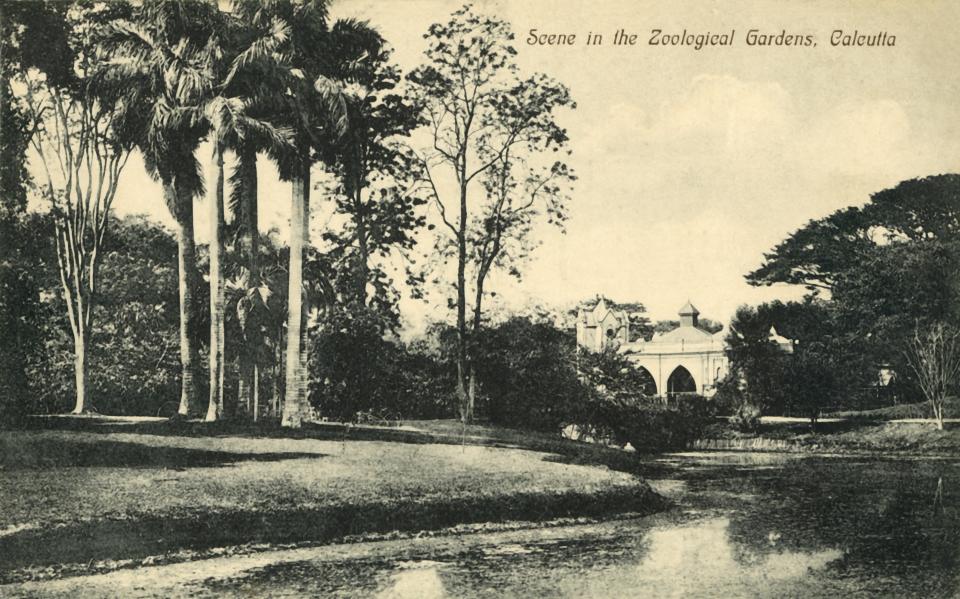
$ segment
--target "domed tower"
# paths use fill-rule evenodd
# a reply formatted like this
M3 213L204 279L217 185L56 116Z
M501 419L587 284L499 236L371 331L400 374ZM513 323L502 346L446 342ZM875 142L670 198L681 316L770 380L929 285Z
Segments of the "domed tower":
M698 317L700 313L694 305L689 301L679 310L680 322L680 327L691 327L698 328Z

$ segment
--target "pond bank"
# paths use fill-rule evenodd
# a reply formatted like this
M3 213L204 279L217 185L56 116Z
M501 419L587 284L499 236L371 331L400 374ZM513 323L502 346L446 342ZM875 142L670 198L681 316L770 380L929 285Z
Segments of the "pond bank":
M52 578L261 550L268 547L330 543L348 538L517 521L532 523L575 517L605 518L626 513L649 514L667 505L639 476L596 465L593 458L576 459L576 443L562 453L493 446L443 444L416 436L403 442L378 440L377 431L334 431L321 428L290 433L230 425L198 426L194 423L83 421L57 419L35 429L0 431L0 582Z
M436 535L401 535L381 540L259 552L244 556L229 555L190 563L115 571L108 574L0 586L0 595L14 597L124 596L149 598L198 597L306 596L442 598L529 597L812 597L958 597L960 556L960 515L953 500L960 464L950 460L876 459L779 453L719 452L688 452L655 456L634 456L651 485L673 501L672 508L649 517L514 527L462 527Z
M741 432L727 422L709 426L702 437L691 445L691 449L735 451L777 451L836 454L881 454L903 456L960 456L960 427L949 424L945 430L937 430L932 423L849 421L820 422L812 431L809 423L763 423L758 432Z

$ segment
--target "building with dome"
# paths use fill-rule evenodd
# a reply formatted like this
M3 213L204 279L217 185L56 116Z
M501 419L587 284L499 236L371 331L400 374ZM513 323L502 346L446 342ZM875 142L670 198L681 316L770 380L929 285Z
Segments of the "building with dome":
M709 397L716 393L716 385L729 371L725 328L713 334L698 326L699 310L689 301L679 310L680 326L668 332L656 334L648 341L629 342L629 322L627 313L612 308L602 299L592 308L580 307L577 321L577 341L580 346L591 351L599 351L610 347L622 354L632 363L648 372L656 385L655 394L659 396L694 393ZM793 352L793 342L777 334L772 327L768 338L786 352Z

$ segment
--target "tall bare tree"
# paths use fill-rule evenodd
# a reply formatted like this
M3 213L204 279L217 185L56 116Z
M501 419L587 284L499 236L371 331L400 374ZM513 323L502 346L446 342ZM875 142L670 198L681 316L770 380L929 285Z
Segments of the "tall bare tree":
M463 421L472 419L474 386L469 384L470 338L467 321L468 269L477 268L480 299L489 269L504 259L504 233L522 233L524 226L517 226L530 216L516 190L530 188L513 170L544 151L565 150L568 135L555 121L555 110L575 106L566 87L541 74L521 80L514 58L516 54L509 25L501 19L478 14L468 5L454 13L448 23L436 23L428 29L427 62L409 75L415 95L427 118L431 146L421 153L421 162L441 224L437 250L457 261L456 277L457 359L457 394ZM559 162L554 174L567 177L569 170ZM478 192L473 184L487 177L487 189ZM533 197L538 200L547 195L535 192ZM472 247L474 240L486 248ZM487 213L480 205L487 201Z
M937 429L944 430L944 407L945 401L950 392L956 389L960 378L960 332L942 323L936 323L923 330L917 328L905 352L909 364L916 375L919 386L926 399L930 404Z
M121 101L115 96L100 96L93 73L97 64L103 57L99 42L102 26L113 17L110 7L80 7L66 12L71 32L69 37L74 55L62 57L66 61L73 60L71 76L59 81L35 69L21 74L25 88L25 103L33 128L31 144L44 173L43 191L52 208L58 270L74 343L75 397L74 414L90 410L87 383L87 357L93 327L99 280L100 253L107 231L111 206L116 195L120 174L133 147L113 128L123 110Z

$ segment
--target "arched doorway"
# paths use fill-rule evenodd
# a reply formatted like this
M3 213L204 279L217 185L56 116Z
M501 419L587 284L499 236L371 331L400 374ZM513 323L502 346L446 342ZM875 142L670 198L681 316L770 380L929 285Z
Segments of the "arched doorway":
M673 396L677 394L692 393L697 393L697 388L696 383L691 374L684 366L678 366L670 375L667 382L667 392L668 396Z

